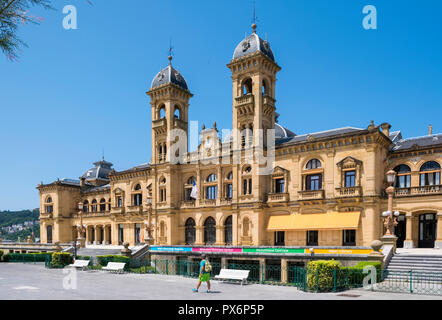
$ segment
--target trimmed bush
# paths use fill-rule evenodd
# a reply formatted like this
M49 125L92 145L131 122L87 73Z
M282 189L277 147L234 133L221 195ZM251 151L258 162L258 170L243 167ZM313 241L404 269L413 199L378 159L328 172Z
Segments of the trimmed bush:
M382 263L380 262L363 261L354 266L346 268L346 277L348 278L347 282L349 283L348 287L362 287L364 278L369 275L368 273L364 274L364 268L371 266L374 266L376 270L376 276L377 282L382 282Z
M4 251L0 250L0 261L2 261L2 257L4 253Z
M52 258L50 265L51 268L64 268L64 267L73 263L73 258L71 254L70 253L56 252L57 253L53 253Z
M342 266L338 261L332 260L319 260L315 261L310 261L307 266L307 286L308 290L314 291L321 292L333 291L336 287L336 282L341 270Z
M74 260L91 260L91 257L89 256L85 256L77 255L76 259Z
M115 262L126 263L125 268L123 269L128 270L130 261L130 258L125 256L119 255L106 255L104 256L97 256L97 261L100 266L107 266L108 262Z
M9 253L3 256L3 261L6 262L45 262L49 259L51 259L52 253Z

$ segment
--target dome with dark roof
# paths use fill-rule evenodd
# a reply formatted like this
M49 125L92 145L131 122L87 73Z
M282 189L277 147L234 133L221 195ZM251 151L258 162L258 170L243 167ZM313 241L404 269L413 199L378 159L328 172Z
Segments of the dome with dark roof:
M87 181L97 180L108 180L109 173L113 170L112 168L113 164L102 159L103 160L94 163L95 168L92 168L85 172L81 178L83 178Z
M275 61L274 55L272 51L269 42L261 39L254 31L250 36L241 41L236 48L234 52L233 59L237 59L259 51L261 52L273 61Z
M173 68L171 64L168 65L168 66L157 74L153 80L151 85L151 89L153 89L162 85L170 83L174 84L185 90L189 90L186 82L184 78L177 70Z

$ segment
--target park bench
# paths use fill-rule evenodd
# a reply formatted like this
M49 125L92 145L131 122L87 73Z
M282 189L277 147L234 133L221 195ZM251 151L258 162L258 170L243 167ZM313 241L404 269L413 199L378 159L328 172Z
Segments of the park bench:
M250 270L241 270L225 269L221 269L220 274L215 276L215 279L224 280L232 280L241 281L241 286L245 283L247 283L247 279L249 275Z
M73 264L68 265L68 267L76 268L80 268L84 270L86 268L87 268L90 262L89 260L75 260Z
M109 262L108 262L107 266L102 268L102 270L104 270L114 272L122 273L124 270L125 264L127 263Z

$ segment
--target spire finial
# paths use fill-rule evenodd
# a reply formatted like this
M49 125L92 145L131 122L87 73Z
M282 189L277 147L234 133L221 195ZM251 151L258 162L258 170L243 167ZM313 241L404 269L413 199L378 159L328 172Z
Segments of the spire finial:
M169 60L169 64L171 65L173 57L173 52L172 39L170 39L169 54L168 58Z
M252 25L253 33L256 33L256 27L257 29L256 20L257 20L256 15L256 4L255 0L254 0L253 5L253 18Z

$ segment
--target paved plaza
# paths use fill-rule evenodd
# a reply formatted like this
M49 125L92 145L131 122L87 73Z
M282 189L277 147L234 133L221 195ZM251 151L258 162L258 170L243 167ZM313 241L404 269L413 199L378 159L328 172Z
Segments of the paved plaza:
M64 289L72 287L73 282L68 280L75 278L67 270L55 269L47 269L41 264L4 263L0 263L0 300L30 299L93 300L99 299L112 300L140 299L145 300L229 300L322 300L326 299L341 300L349 299L354 300L360 299L367 300L396 300L409 299L442 300L442 296L430 296L368 291L362 290L353 290L342 293L326 293L322 294L306 293L292 287L251 284L242 286L238 284L223 283L212 281L212 293L206 293L204 283L199 293L194 293L190 290L196 285L196 280L184 277L149 274L114 274L101 271L76 271L77 281L77 289Z

